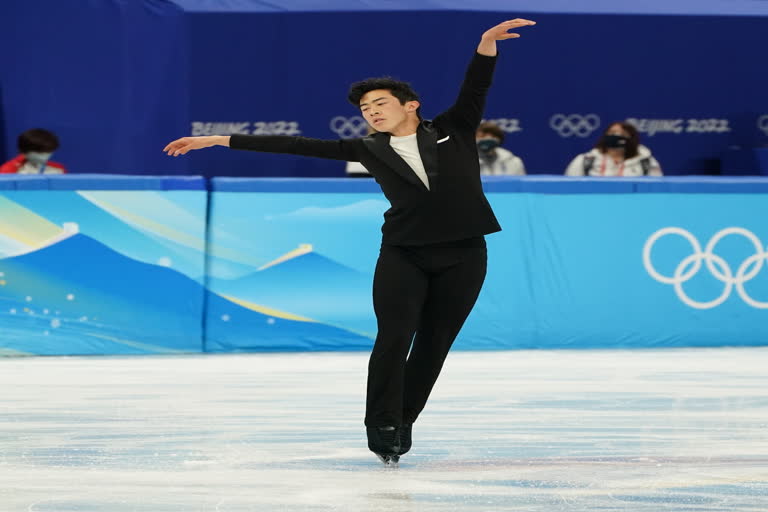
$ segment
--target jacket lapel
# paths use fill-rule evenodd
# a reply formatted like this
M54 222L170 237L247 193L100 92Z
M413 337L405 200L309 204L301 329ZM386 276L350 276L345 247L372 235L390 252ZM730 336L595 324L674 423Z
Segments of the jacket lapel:
M431 122L423 121L417 130L417 141L420 154L430 185L430 189L433 189L437 182L438 172L438 156L437 145L438 135L437 131L433 126Z
M367 148L398 174L408 182L421 188L426 191L426 187L411 168L394 150L389 144L390 136L388 133L379 133L372 136L365 137L363 140ZM419 147L420 152L422 147Z

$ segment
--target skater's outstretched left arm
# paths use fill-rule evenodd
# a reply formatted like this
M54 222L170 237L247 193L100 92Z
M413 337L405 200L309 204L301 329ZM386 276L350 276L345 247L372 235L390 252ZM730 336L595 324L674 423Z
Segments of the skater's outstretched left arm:
M519 38L521 34L511 33L508 31L527 26L535 25L536 22L525 19L517 18L517 19L505 21L487 30L481 37L481 41L477 48L477 53L481 55L492 57L497 56L497 48L496 41L498 41L515 38Z
M468 129L475 130L482 120L486 97L491 84L497 53L497 41L519 38L520 34L508 31L523 27L535 25L534 21L519 18L501 23L485 31L477 48L476 53L467 70L466 75L457 99L453 106L438 116L448 118L453 125L461 125Z

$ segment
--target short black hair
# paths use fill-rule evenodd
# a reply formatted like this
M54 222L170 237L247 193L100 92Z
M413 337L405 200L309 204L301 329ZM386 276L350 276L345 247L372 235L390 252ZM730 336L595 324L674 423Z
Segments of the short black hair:
M394 97L397 98L402 105L409 101L419 101L419 96L409 83L395 79L391 77L379 77L375 78L370 78L351 84L348 94L348 99L350 103L359 108L361 98L367 93L373 90L389 90ZM421 120L420 107L415 111Z
M18 136L18 148L20 153L36 152L51 153L59 148L59 138L53 133L44 129L29 129Z

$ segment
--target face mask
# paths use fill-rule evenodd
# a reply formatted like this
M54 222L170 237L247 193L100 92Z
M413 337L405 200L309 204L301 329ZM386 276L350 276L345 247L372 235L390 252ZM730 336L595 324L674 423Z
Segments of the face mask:
M604 136L604 142L606 147L614 149L619 148L625 148L630 138L619 135L609 135Z
M488 138L484 139L477 141L478 150L483 153L488 153L500 146L499 140Z
M43 165L49 160L53 153L31 152L27 152L26 155L26 159L31 163L37 165Z

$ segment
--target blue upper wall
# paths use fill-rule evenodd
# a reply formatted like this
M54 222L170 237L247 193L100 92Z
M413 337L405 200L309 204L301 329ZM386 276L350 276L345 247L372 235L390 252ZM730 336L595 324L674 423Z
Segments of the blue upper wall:
M360 0L292 0L288 1L240 0L172 0L186 11L209 12L296 12L391 11L446 10L528 13L621 14L708 15L729 15L768 16L768 0L646 0L639 2L618 2L614 0L538 0L534 2L527 0Z
M523 158L530 173L562 173L572 156L589 149L610 121L630 118L643 122L642 142L652 149L667 174L717 174L721 156L730 149L768 146L768 72L762 58L768 32L768 0L607 2L602 0L474 1L465 0L336 2L300 0L286 2L243 0L96 0L74 3L57 0L0 1L0 131L0 161L14 157L17 135L28 128L45 127L57 132L63 145L53 158L77 173L200 174L208 176L343 176L344 163L280 155L259 155L216 148L173 159L160 152L168 141L185 135L219 133L290 134L329 139L365 133L357 109L345 101L349 83L370 76L390 75L411 82L421 96L424 115L432 118L454 101L467 63L483 31L502 20L520 15L537 20L538 26L521 30L522 39L501 43L499 62L486 107L486 119L498 120L507 131L505 146Z

